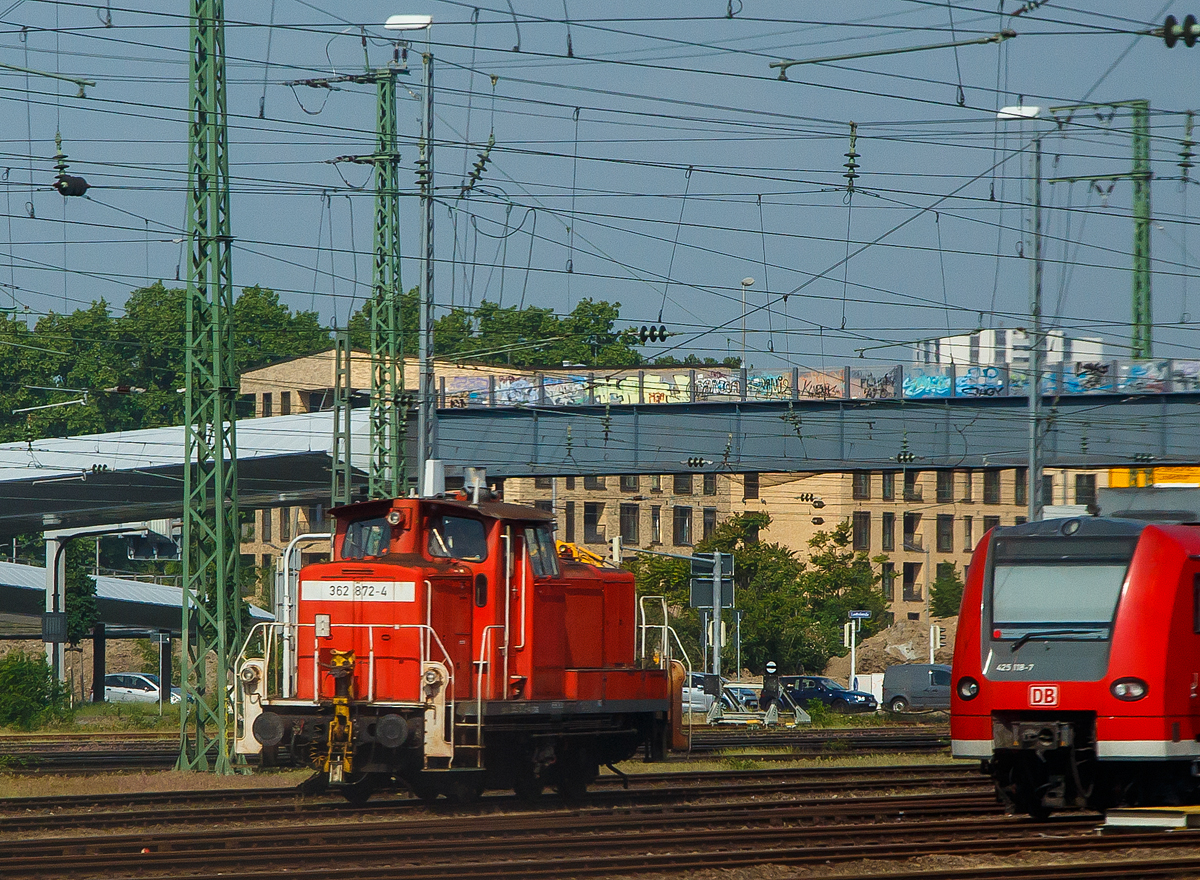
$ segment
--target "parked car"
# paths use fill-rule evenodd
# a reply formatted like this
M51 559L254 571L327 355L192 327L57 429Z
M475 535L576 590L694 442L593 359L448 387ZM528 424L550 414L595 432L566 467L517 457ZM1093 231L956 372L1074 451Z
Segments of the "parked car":
M705 673L692 673L690 681L682 689L682 704L684 712L707 713L713 704L714 698L711 694L706 693L704 689ZM730 692L730 688L737 686L728 684L722 678L722 709L726 712L744 712L748 710L738 698L736 694Z
M761 691L761 685L735 682L723 686L723 693L728 695L743 708L738 711L759 711L759 699Z
M873 711L877 709L878 703L874 696L865 692L849 689L832 679L824 676L780 676L780 686L799 707L804 708L813 700L817 700L835 711L844 712L856 712Z
M143 673L117 673L106 675L104 679L105 700L109 702L132 702L155 703L159 701L159 680L156 675ZM177 704L180 700L180 688L171 687L170 703Z
M894 712L928 709L950 709L951 666L942 664L899 664L889 667L885 672L883 682L883 705Z

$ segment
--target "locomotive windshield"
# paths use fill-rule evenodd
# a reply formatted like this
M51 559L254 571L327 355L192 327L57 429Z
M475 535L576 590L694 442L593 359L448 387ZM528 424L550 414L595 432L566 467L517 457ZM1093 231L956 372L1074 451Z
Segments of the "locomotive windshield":
M388 551L393 527L382 517L353 521L348 525L342 546L341 559L360 559L384 555Z
M525 527L525 538L531 562L533 573L536 577L558 577L560 573L554 539L549 526Z
M451 558L471 562L480 562L486 559L488 553L486 535L483 523L472 518L452 516L443 516L432 520L429 536L428 551L431 557Z
M1011 625L1108 624L1113 620L1118 599L1137 538L1035 537L999 537L994 541L991 598L992 623L996 626Z

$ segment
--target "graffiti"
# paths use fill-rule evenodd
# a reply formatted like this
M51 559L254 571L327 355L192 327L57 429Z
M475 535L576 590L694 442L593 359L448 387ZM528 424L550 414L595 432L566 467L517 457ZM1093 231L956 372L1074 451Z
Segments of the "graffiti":
M539 401L539 389L534 377L516 376L496 377L495 392L495 405L499 406L536 405Z
M552 405L566 406L571 405L585 405L589 403L589 391L588 378L584 376L548 376L543 376L543 386L547 402Z
M1118 390L1148 393L1161 393L1167 391L1170 373L1170 361L1152 361L1120 363L1119 368Z
M898 380L902 371L902 367L894 367L878 373L869 369L852 369L850 373L850 394L851 398L874 399L893 399L898 396L897 391Z
M942 398L950 397L952 393L950 367L916 367L905 371L902 384L904 397L913 399Z
M697 399L705 399L711 396L727 396L740 397L741 387L740 379L735 376L713 371L706 373L697 372L695 379L695 389Z
M996 366L972 366L959 369L955 379L955 395L961 397L986 398L1004 396L1006 389L1006 382L1003 369Z
M823 399L840 398L844 397L844 372L840 371L836 373L817 371L799 373L797 377L797 396L801 398Z
M1076 362L1070 371L1064 371L1063 384L1066 393L1096 393L1112 391L1114 387L1112 372L1112 364L1108 362Z
M1171 390L1178 392L1189 391L1200 391L1200 361L1192 360L1173 360L1172 364L1171 377Z
M792 386L790 373L784 374L765 374L755 373L747 376L747 395L755 398L778 399L787 399L791 397Z

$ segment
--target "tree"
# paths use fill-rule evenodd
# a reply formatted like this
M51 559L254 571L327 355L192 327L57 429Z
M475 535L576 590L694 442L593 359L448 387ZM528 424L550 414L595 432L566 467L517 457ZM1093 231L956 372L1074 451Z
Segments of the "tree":
M952 564L938 564L936 580L930 586L930 611L932 616L938 618L956 616L959 612L964 588L964 584L959 574L956 566Z
M65 566L64 574L66 598L65 610L67 617L67 639L72 644L76 644L91 632L99 618L96 600L96 582L90 571L94 546L90 541L76 539L66 543L66 548L59 563Z
M674 356L661 356L654 359L652 363L652 367L721 367L738 368L742 365L740 357L733 355L728 356L721 360L711 357L700 357L694 354L689 354L681 359Z
M20 651L12 651L0 659L0 726L10 726L22 729L29 729L46 720L63 715L66 711L67 691L54 677L51 669L43 658L26 654Z

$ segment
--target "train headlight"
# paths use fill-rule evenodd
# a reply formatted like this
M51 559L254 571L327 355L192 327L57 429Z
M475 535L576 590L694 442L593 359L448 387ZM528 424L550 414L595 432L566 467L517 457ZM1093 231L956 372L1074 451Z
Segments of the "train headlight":
M979 693L979 683L972 678L965 676L960 678L957 687L957 692L961 699L970 701L975 698Z
M1122 678L1113 682L1110 687L1111 694L1122 701L1136 701L1145 697L1148 692L1148 684L1142 680L1135 678Z

